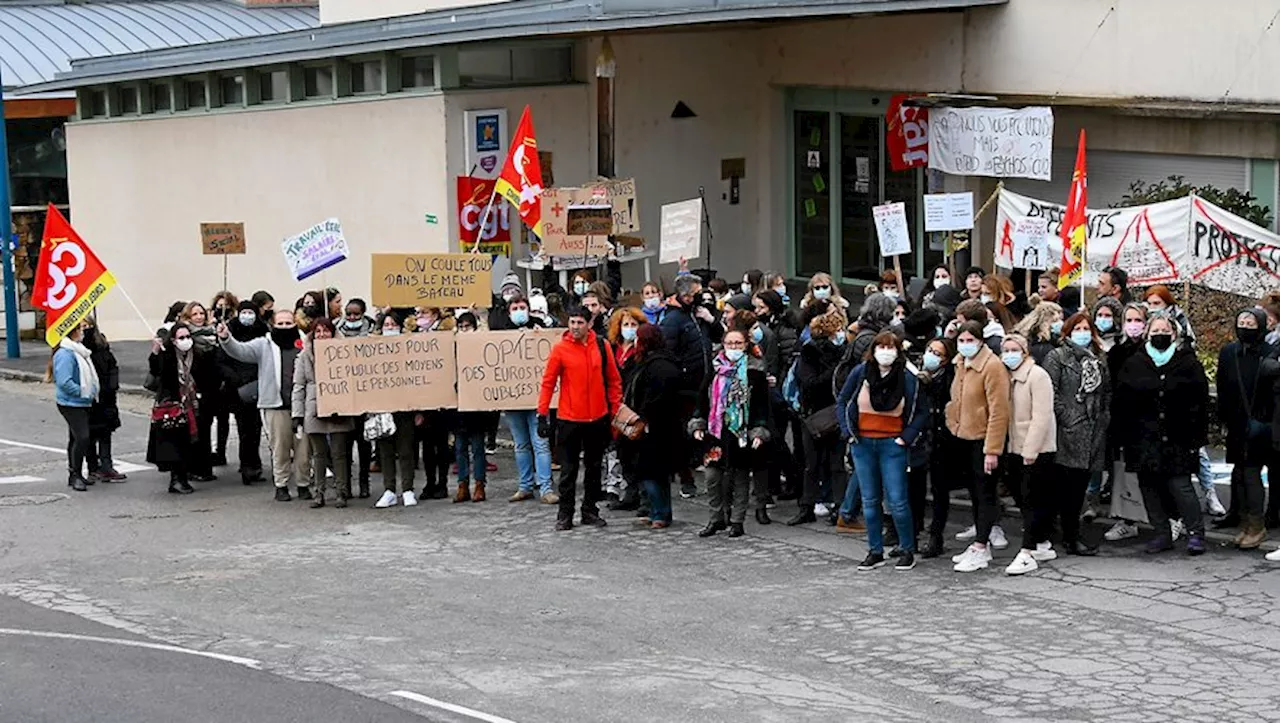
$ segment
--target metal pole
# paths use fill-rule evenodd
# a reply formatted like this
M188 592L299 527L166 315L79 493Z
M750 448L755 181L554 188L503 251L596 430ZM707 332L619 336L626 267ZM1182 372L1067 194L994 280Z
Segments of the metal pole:
M18 304L13 254L11 247L12 226L11 221L11 202L9 182L9 167L7 149L7 135L4 110L3 78L0 70L0 264L3 268L3 287L5 307L6 351L7 358L16 359L21 355L19 335Z

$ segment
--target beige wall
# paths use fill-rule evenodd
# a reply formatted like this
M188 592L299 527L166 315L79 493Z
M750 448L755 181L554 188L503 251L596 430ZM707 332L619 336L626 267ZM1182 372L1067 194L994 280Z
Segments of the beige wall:
M439 95L142 121L73 123L67 128L70 190L74 224L155 326L172 300L196 298L207 301L221 286L221 260L200 253L198 224L203 221L244 221L249 254L229 258L229 287L242 295L261 288L269 289L282 304L291 304L306 289L321 286L321 277L294 283L280 250L281 240L329 217L340 218L353 256L327 271L325 280L351 295L367 296L370 277L369 254L376 251L443 251L448 247L446 162L444 101ZM99 308L104 330L117 338L141 338L145 330L119 293L111 293ZM438 226L424 223L427 212L442 216Z
M320 5L321 24L328 24L415 14L441 9L483 5L505 0L321 0Z

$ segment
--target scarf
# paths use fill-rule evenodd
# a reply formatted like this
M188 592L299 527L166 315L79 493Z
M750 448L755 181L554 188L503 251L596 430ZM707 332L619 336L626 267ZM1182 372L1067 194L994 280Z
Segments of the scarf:
M80 385L80 398L99 401L100 384L97 372L91 361L91 352L85 345L65 337L59 343L59 347L73 352L78 366Z
M730 361L721 353L713 359L714 375L710 391L710 402L711 406L708 421L708 431L713 437L724 440L723 432L726 430L737 437L740 445L745 446L748 405L747 360L746 354L735 363Z
M218 344L218 340L216 334L216 327L212 326L197 326L191 325L191 333L195 349L202 352L214 349Z
M196 392L192 372L192 364L194 357L194 351L182 352L175 350L175 355L177 363L179 400L184 407L192 406L196 397Z
M882 375L879 363L867 362L867 368L866 378L869 388L870 401L873 409L878 412L892 412L903 400L905 386L903 378L903 364L895 361L887 373Z

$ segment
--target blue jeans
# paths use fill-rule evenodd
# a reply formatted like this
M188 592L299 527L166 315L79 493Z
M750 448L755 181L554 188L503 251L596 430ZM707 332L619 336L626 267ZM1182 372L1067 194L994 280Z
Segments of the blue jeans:
M535 469L537 488L540 494L544 495L552 492L552 461L549 440L537 435L537 410L504 411L504 416L515 445L515 453L519 482L519 490L533 492L535 488Z
M877 439L862 438L851 448L862 498L870 552L883 554L883 536L881 516L881 497L885 498L899 536L899 547L906 552L915 552L915 534L908 500L907 469L910 451L891 438Z
M839 516L847 521L854 521L859 513L862 502L860 478L856 468L856 458L850 453L850 460L853 473L849 477L843 499L839 511Z
M1201 447L1198 452L1198 459L1199 463L1197 477L1202 490L1206 492L1214 488L1213 474L1211 470L1211 461L1207 451L1207 447Z
M669 478L662 480L644 480L642 484L647 493L649 499L650 513L649 518L651 522L660 522L671 523L672 519L671 482Z
M458 479L459 483L471 481L486 483L485 431L475 432L455 432L455 454L458 470Z

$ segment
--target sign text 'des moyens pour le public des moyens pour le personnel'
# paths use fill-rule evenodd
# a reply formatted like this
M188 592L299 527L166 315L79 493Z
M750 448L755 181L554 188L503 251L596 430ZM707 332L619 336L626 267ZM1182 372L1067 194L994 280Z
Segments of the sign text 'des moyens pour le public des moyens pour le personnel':
M373 304L379 306L404 307L430 306L445 307L489 307L492 301L491 290L492 258L489 254L471 253L449 254L419 254L383 253L372 255L371 295Z

